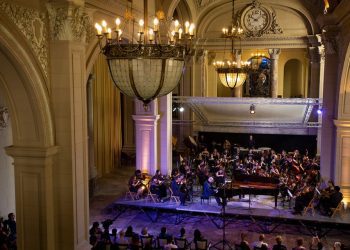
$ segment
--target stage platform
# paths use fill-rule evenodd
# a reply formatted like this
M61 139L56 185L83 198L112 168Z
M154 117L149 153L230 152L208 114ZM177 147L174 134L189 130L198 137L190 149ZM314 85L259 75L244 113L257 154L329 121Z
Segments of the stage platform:
M194 197L192 202L186 202L186 206L182 206L178 203L170 201L166 201L161 203L157 203L143 199L139 200L127 200L123 198L119 199L114 202L114 208L117 212L115 219L122 215L128 209L138 209L146 214L152 222L156 222L160 216L168 214L176 214L175 224L179 224L191 215L204 216L208 218L214 223L217 228L222 228L223 224L234 223L240 220L247 220L257 225L263 233L272 233L278 227L283 224L290 224L299 225L307 229L310 235L318 235L320 238L326 236L332 229L343 230L350 234L350 216L349 211L345 210L340 214L335 215L333 218L321 215L317 211L313 216L310 211L304 215L293 215L293 209L289 208L289 204L287 201L283 207L281 202L278 202L278 206L275 209L274 202L274 198L270 196L263 196L261 195L251 198L251 200L234 198L230 200L225 208L225 216L223 219L223 208L217 204L213 197L209 203L206 199L202 205L199 197Z

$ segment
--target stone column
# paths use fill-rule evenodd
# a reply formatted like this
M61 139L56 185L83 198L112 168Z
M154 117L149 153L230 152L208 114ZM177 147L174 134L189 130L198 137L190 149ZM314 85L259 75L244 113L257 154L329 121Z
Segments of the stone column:
M241 60L242 53L241 55L241 50L237 49L235 49L234 52L235 53L234 58L236 59L237 63L237 67L241 68L241 62L242 58ZM242 97L243 93L243 85L242 85L238 87L235 87L233 90L234 94L233 92L234 97Z
M277 49L273 48L275 49L269 49L268 51L270 56L271 64L271 97L273 98L277 98L278 92L278 61L281 50L282 49Z
M206 93L205 86L205 78L204 80L205 74L204 75L205 69L205 65L204 67L205 59L205 51L200 49L196 51L195 59L193 62L193 81L192 90L193 96L197 96L201 97L205 96L205 91Z
M135 99L135 115L133 115L133 119L135 122L136 151L136 169L140 169L142 173L146 173L152 175L154 174L158 166L157 157L157 125L159 117L158 113L158 109L157 100L151 102L148 106L148 110L145 110L141 101Z
M321 74L320 69L320 56L319 52L318 47L309 47L310 70L310 77L309 96L311 98L318 98L319 96L319 83Z
M167 95L159 98L159 109L160 119L159 136L160 148L159 152L160 158L160 170L163 175L170 175L172 168L172 95L171 93Z
M343 193L344 201L348 202L347 206L349 207L350 203L350 182L349 178L350 168L350 120L333 120L336 127L336 152L334 180L336 185L339 185L341 188L341 192Z
M79 1L50 2L47 6L50 20L50 49L51 97L55 124L56 142L60 149L57 158L57 165L53 170L54 179L55 223L57 227L56 239L56 249L86 249L90 248L88 231L90 222L89 217L88 178L89 174L88 157L88 146L87 105L86 86L87 82L86 75L86 60L85 56L86 46L85 40L87 28L88 23L82 21L88 18L83 7L76 5Z
M60 212L58 208L54 205L54 200L57 196L54 191L53 186L54 179L53 168L54 158L58 151L58 147L41 148L9 146L5 149L7 154L14 159L15 184L16 202L16 214L17 220L21 222L17 224L17 237L18 249L42 250L53 249L60 249L55 247L56 240L55 236L59 229L55 227L55 212ZM66 219L71 221L71 217Z
M93 125L93 90L94 78L93 74L90 74L87 83L87 103L88 135L88 155L89 177L89 197L92 197L94 193L96 181L97 171L95 164L94 151L94 146Z
M320 75L320 88L319 92L322 99L323 107L321 135L321 175L327 178L328 177L335 180L335 170L334 166L335 162L334 152L335 144L335 137L336 131L333 120L335 116L335 106L337 102L337 89L336 87L338 76L339 58L337 52L337 32L326 31L328 32L322 34L322 44L324 44L324 55L321 54L320 71L325 73ZM323 48L321 45L320 52L322 53Z

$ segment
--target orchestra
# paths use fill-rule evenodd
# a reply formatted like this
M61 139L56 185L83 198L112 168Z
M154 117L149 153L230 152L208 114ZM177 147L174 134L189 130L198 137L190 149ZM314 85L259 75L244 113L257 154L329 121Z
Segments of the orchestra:
M320 174L319 157L311 158L308 151L306 149L304 155L298 150L291 152L283 151L279 153L269 148L255 149L253 145L248 149L241 148L237 145L232 146L227 139L221 144L215 143L215 145L223 145L223 148L214 148L210 151L206 144L199 144L196 155L189 155L189 158L184 157L177 168L173 168L171 177L164 177L158 169L151 179L149 187L151 192L157 195L159 201L164 200L169 194L169 189L171 189L174 195L180 198L181 205L185 205L185 201L192 200L193 192L193 185L197 183L202 186L202 196L207 197L208 194L215 196L213 188L222 187L226 182L235 183L235 176L242 175L250 178L256 176L265 180L271 179L273 184L277 180L278 191L281 196L283 201L287 199L295 199L295 212L300 213L303 209L315 196L316 191L320 193L317 198L318 207L329 213L330 208L335 206L336 203L341 201L342 196L336 193L334 184L330 181L327 186L321 179ZM129 185L130 191L136 192L139 198L145 188L141 173L138 169L134 176L130 178ZM334 196L332 200L329 197Z

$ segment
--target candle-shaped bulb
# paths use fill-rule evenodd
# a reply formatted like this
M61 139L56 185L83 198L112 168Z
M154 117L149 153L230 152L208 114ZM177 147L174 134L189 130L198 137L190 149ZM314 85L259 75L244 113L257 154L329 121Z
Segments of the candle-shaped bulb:
M100 24L96 23L95 22L95 27L97 31L97 35L101 35L102 33L102 26Z
M189 33L191 36L194 35L194 31L195 25L192 23L189 28Z
M185 23L185 34L188 34L189 32L190 23L187 21Z
M170 41L173 42L174 41L175 31L173 31L171 32Z
M182 35L183 31L181 27L178 31L179 35L179 39L182 39Z
M159 28L159 22L158 18L154 18L153 23L154 27L154 31L157 32Z
M116 30L119 30L121 22L122 21L118 18L117 17L115 21L116 25Z
M142 33L143 33L144 20L142 19L140 19L139 22L139 32Z
M109 32L107 30L107 23L104 19L101 24L102 24L103 32L105 33Z
M179 26L179 21L177 20L175 20L174 24L175 28L175 32L178 32Z
M153 29L150 29L148 35L149 33L149 40L152 41L154 40L154 33Z
M108 28L107 31L107 39L111 39L112 37L112 32L111 28Z

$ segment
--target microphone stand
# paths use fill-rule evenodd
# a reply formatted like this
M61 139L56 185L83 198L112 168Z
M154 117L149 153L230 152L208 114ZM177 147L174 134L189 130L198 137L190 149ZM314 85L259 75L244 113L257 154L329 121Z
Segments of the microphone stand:
M226 217L225 208L227 204L226 190L226 186L224 183L223 188L222 206L222 213L221 213L223 225L222 228L222 240L219 241L212 246L212 248L225 250L225 246L226 247L231 250L233 249L230 245L229 241L226 240L226 234L225 230L226 224ZM222 245L222 248L219 248L220 245Z

